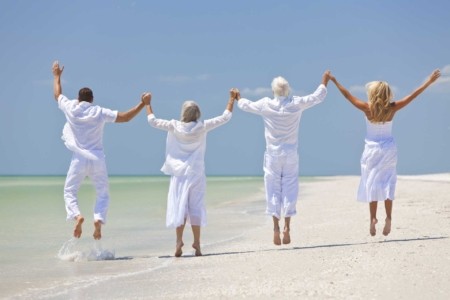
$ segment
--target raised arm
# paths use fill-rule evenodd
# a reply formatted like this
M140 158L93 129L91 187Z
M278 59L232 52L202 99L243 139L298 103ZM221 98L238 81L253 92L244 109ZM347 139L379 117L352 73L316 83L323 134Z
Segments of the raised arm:
M394 111L397 111L405 107L424 91L427 88L438 79L441 75L441 71L438 69L431 74L429 78L422 86L417 89L411 94L400 100L393 103Z
M147 94L150 95L150 96L145 98L144 102L146 106L147 114L147 118L148 122L152 127L157 128L162 130L166 130L168 131L173 130L173 125L171 121L161 119L157 119L154 114L151 106L151 94Z
M120 112L117 114L117 118L115 122L118 123L128 122L130 121L144 108L146 101L149 102L148 98L152 99L151 98L151 94L149 93L146 93L142 94L140 103L133 108L125 112Z
M330 80L334 82L337 87L344 97L350 101L350 103L360 110L364 111L362 112L366 112L369 110L369 106L367 102L361 100L355 97L344 87L338 82L334 76L330 74Z
M62 94L62 89L60 81L61 77L62 74L64 70L64 65L61 69L59 66L59 62L57 61L56 61L53 63L52 70L54 77L54 97L56 101L58 101L58 97Z
M228 122L231 118L234 104L234 100L236 99L238 92L238 90L234 88L230 90L230 94L226 109L222 115L214 118L210 119L204 121L205 129L207 131L209 131L218 127Z
M236 89L236 99L238 102L238 107L244 111L260 115L262 110L263 105L266 99L267 98L264 98L255 102L253 102L247 99L241 97L239 90Z

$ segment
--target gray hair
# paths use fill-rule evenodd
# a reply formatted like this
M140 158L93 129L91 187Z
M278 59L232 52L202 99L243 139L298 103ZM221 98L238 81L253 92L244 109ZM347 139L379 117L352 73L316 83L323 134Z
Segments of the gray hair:
M273 79L272 84L272 90L275 96L281 96L286 97L289 95L290 91L290 89L289 84L287 80L280 76Z
M201 115L200 109L198 105L193 101L185 101L182 107L181 118L181 122L189 123L190 122L196 122L200 119Z

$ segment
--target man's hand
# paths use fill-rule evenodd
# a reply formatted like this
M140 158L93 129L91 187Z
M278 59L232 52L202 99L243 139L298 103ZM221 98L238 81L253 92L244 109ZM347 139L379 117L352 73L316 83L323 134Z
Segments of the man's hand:
M143 93L141 97L141 100L144 105L150 105L151 100L152 96L151 93Z
M435 82L441 75L441 71L438 69L436 69L430 76L428 80L429 84L431 84Z
M59 66L59 62L57 61L56 60L53 64L52 69L53 75L56 76L61 76L64 70L64 65L61 69Z

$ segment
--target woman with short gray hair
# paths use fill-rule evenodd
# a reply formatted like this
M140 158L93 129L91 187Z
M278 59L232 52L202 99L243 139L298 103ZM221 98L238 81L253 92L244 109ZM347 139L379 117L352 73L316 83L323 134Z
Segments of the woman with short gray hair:
M201 114L199 106L193 101L187 101L182 105L181 120L170 120L156 119L151 106L151 101L147 106L148 121L151 126L159 129L169 131L166 143L166 159L161 171L171 176L167 205L166 226L170 228L176 228L177 238L175 256L179 258L182 254L183 240L182 242L183 233L186 222L191 224L194 237L194 242L192 246L195 250L195 256L201 256L200 241L200 227L205 226L207 222L206 209L204 201L206 186L206 180L204 164L204 158L206 147L206 138L207 132L224 124L231 119L234 102L236 95L236 90L232 88L226 109L222 115L208 120L200 121Z

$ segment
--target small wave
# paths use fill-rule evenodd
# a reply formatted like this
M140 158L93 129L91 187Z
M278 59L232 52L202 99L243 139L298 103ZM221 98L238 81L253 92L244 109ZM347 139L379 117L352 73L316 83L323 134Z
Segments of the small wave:
M114 260L115 258L115 251L113 250L103 250L100 242L95 240L94 244L94 248L92 249L90 254L87 259L89 261L95 261L110 260Z
M84 260L85 256L84 252L79 251L75 251L74 248L78 241L78 239L74 237L69 240L69 241L65 242L59 251L57 255L57 258L64 261L75 262L79 262Z
M95 241L90 253L88 256L84 252L75 250L75 247L78 241L78 239L74 237L69 240L63 244L56 257L63 261L73 262L90 261L115 260L115 250L107 250L102 248L100 241Z

